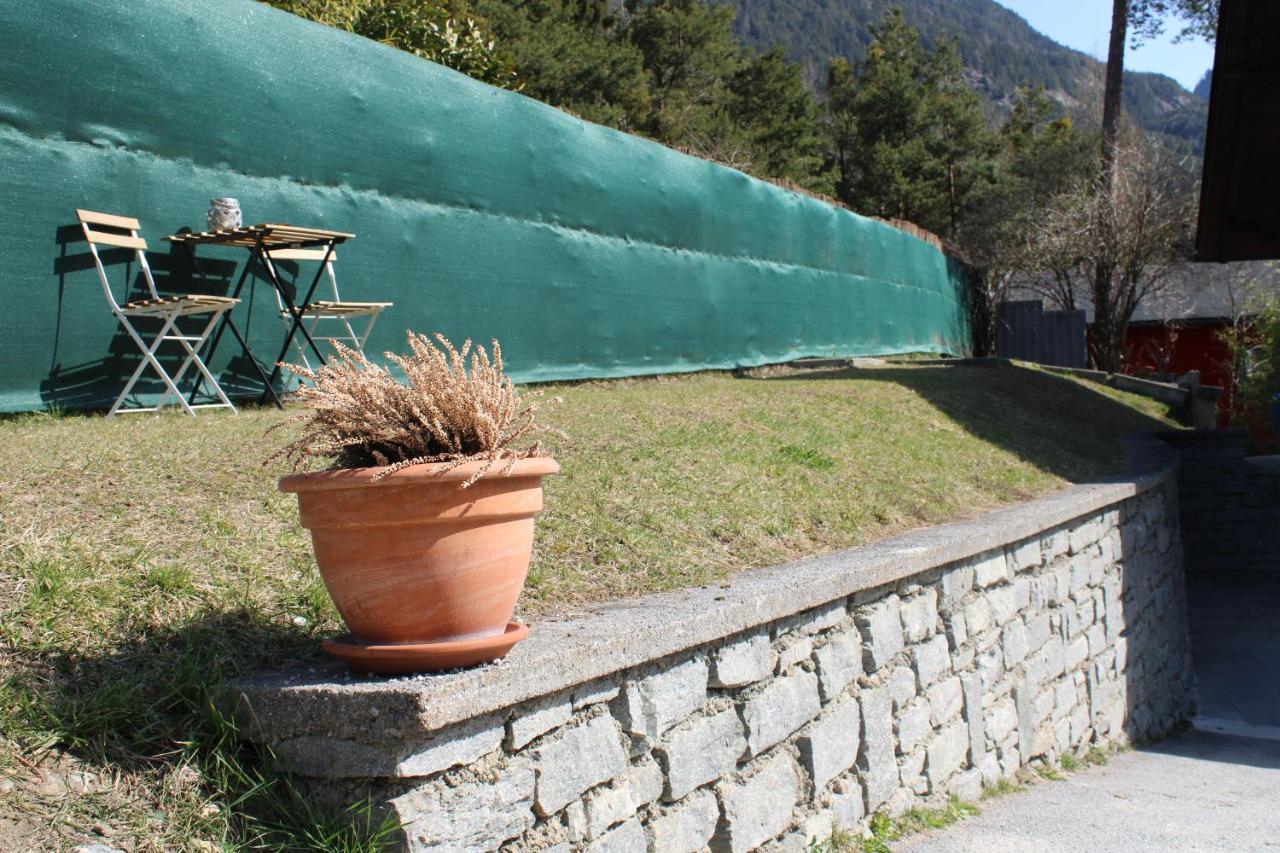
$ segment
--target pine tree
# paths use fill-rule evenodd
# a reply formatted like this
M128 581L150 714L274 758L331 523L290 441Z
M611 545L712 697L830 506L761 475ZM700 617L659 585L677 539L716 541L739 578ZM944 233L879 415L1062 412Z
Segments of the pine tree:
M727 110L734 124L745 130L751 151L751 171L764 176L789 179L811 191L830 192L830 179L824 171L825 145L817 107L811 94L804 84L799 66L786 61L781 49L774 49L753 58L728 80Z
M630 130L649 125L653 108L642 54L619 36L620 21L611 12L607 0L474 0L475 7L491 23L501 49L509 53L520 73L523 94L567 110L590 121Z
M981 101L965 80L955 46L945 42L931 54L923 47L918 34L895 7L872 30L873 39L864 61L855 68L840 59L830 64L828 74L830 128L834 160L839 173L836 186L839 199L860 212L907 220L944 236L955 236L990 176L994 142L981 111Z
M729 129L720 107L725 99L727 81L743 64L743 52L732 33L733 9L729 5L709 4L703 0L627 0L626 7L630 17L622 37L640 53L649 80L654 109L645 132L660 141L697 148L704 147Z
M930 57L927 73L926 115L932 127L930 152L944 173L946 204L946 237L958 238L963 219L985 189L994 179L994 157L996 142L986 123L978 93L965 81L961 62L953 42L945 41Z

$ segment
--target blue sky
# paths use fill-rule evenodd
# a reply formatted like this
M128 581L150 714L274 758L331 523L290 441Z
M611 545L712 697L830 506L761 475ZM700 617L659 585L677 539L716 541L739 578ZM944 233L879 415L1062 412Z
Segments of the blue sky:
M1018 13L1036 29L1060 43L1105 60L1109 36L1112 0L996 0L1002 5ZM1182 27L1173 19L1162 39L1145 44L1136 50L1129 48L1126 57L1126 69L1160 72L1177 80L1188 89L1194 87L1202 75L1213 63L1213 46L1195 38L1174 45L1173 37Z

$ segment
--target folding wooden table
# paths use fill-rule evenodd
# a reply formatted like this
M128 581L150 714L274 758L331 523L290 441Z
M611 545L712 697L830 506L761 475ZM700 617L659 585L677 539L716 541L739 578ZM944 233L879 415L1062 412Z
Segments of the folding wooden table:
M291 320L285 340L269 377L265 375L259 363L250 350L244 336L231 323L231 311L225 314L209 345L206 361L211 359L225 327L230 325L246 356L254 365L266 385L262 401L269 395L278 406L283 406L273 384L280 373L279 363L284 360L296 334L300 332L322 366L326 360L302 321L304 313L310 305L322 273L336 246L356 236L350 233L275 223L268 223L212 232L191 232L171 235L163 239L184 247L207 289L208 281L195 256L195 247L202 245L241 247L247 249L250 255L250 262L246 264L230 296L238 298L247 279L250 268L256 261L281 299ZM301 302L295 303L288 289L284 286L267 254L272 249L324 249L324 258Z

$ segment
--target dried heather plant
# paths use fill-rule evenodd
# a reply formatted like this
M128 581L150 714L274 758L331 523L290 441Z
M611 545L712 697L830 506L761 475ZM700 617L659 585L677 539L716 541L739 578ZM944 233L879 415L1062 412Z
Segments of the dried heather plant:
M504 460L508 473L519 459L544 455L540 439L519 450L512 445L539 432L561 433L534 420L541 404L528 400L541 392L526 394L523 400L504 371L500 344L491 341L492 356L468 339L459 349L440 333L431 337L408 333L409 355L385 354L404 373L407 382L400 382L386 368L368 361L363 354L335 342L336 356L318 370L283 364L304 380L296 397L312 411L288 417L271 428L302 420L302 434L268 458L288 458L296 469L309 459L332 458L334 468L386 466L369 481L374 482L410 465L444 461L446 471L470 461L484 460L485 464L461 486L467 488Z

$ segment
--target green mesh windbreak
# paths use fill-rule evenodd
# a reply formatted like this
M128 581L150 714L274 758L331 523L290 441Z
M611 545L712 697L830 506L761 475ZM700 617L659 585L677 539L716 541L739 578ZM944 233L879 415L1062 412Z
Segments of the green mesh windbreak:
M634 375L763 364L804 356L968 351L969 334L961 267L931 246L888 226L635 137L588 123L515 93L499 90L405 53L244 0L45 0L0 3L0 410L108 404L138 362L138 354L109 312L73 215L81 207L140 218L162 291L198 290L182 252L159 239L184 227L202 230L209 198L238 197L247 223L276 221L355 232L359 237L338 250L337 274L345 300L392 300L367 347L370 354L404 347L404 330L441 331L452 338L500 339L517 381ZM275 358L285 331L266 281L254 275L234 316L263 362ZM232 392L252 392L251 369L228 335L210 365ZM201 248L216 288L229 288L248 257L243 250ZM123 262L129 252L108 252L118 297L137 270Z

